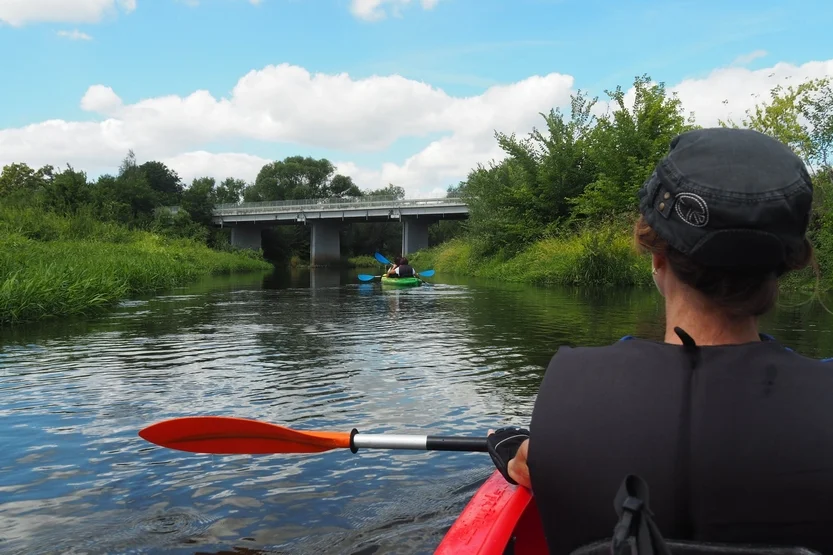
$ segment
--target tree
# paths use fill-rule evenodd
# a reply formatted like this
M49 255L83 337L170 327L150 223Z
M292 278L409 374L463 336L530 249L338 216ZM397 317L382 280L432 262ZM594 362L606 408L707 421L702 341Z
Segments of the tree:
M681 102L675 94L668 94L663 83L652 84L649 76L644 75L634 80L635 98L633 108L629 109L625 102L625 93L619 86L613 91L606 91L615 107L614 112L600 117L591 134L589 155L596 177L582 193L569 200L574 207L574 215L581 217L599 217L631 212L637 208L637 191L652 172L658 162L667 154L670 142L676 135L694 128L693 117L684 118Z
M378 197L391 198L399 200L404 199L405 195L404 188L389 183L386 187L374 190L371 190L364 193L364 197Z
M56 174L54 178L44 183L44 197L47 205L58 212L66 213L75 212L92 201L92 191L87 181L86 173L82 171L76 171L67 163L67 169Z
M253 186L246 189L244 196L244 201L271 201L327 198L333 194L340 196L349 196L359 191L350 178L335 174L335 167L326 158L317 160L310 157L294 156L280 161L272 162L263 166L258 175ZM336 187L332 188L334 180Z
M811 85L808 81L796 87L789 86L786 90L780 84L770 91L770 103L757 104L752 110L746 110L746 116L739 125L730 119L726 121L719 120L720 126L736 128L742 127L762 132L775 138L789 146L800 156L806 160L810 158L813 148L809 134L799 119L802 117L800 100L808 91Z
M499 145L507 156L501 162L475 168L458 188L469 207L469 227L480 255L489 255L501 251L510 256L525 244L553 231L569 219L571 206L568 199L581 193L594 178L594 167L590 149L592 127L594 119L590 113L597 99L590 99L579 91L572 99L569 117L559 110L552 110L547 114L542 114L546 127L544 131L536 129L527 137L522 139L499 132L495 134Z
M214 178L208 177L194 179L190 187L185 190L182 195L181 209L186 211L190 216L192 221L209 228L212 224L214 205L214 192L215 182Z
M164 163L156 161L149 161L137 167L144 176L151 189L157 193L156 204L161 205L174 205L178 203L184 188L179 176L176 172L167 167Z
M32 194L40 189L48 180L52 178L53 170L52 166L45 166L37 171L33 169L25 163L15 163L4 166L0 175L0 197L18 193L25 193Z
M327 188L326 189L326 196L331 197L343 198L350 197L361 197L362 193L358 186L354 184L351 177L338 174L331 179Z
M215 190L215 202L218 204L238 204L243 197L244 192L247 187L247 184L244 180L232 178L226 178Z

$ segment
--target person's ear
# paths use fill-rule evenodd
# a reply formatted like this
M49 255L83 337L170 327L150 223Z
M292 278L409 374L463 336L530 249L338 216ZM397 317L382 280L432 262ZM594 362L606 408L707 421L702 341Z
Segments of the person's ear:
M655 285L660 293L663 297L665 288L664 284L667 273L667 258L661 254L653 253L652 256L652 275Z

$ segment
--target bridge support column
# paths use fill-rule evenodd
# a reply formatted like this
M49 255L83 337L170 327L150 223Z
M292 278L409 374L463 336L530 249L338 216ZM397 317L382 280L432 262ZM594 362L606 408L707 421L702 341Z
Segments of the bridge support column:
M311 255L310 265L313 267L318 266L324 266L340 262L340 246L339 223L319 220L312 222L310 255Z
M259 250L262 246L261 236L262 230L260 227L248 226L236 226L231 228L231 242L232 246L245 249Z
M403 226L402 231L402 247L401 251L403 256L407 256L428 247L428 238L429 240L428 228L432 222L427 219L409 219L403 218L402 221Z

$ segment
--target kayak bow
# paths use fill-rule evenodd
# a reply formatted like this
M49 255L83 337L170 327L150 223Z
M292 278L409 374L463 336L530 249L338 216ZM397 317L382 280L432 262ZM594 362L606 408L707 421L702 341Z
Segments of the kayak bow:
M382 285L401 287L412 287L421 285L422 281L418 278L414 277L392 278L385 276L381 278Z
M548 553L546 542L536 504L530 491L526 488L509 484L498 471L495 471L477 491L442 540L435 553L441 555L502 555L507 552L516 555L539 555Z

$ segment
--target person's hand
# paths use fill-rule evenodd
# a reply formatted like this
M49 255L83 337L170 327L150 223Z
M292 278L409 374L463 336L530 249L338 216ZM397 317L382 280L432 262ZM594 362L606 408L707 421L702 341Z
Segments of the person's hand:
M514 458L509 461L507 470L510 477L520 485L525 487L531 490L531 483L528 464L527 463L529 440L528 438L520 446Z
M515 483L531 490L531 482L527 463L529 436L528 430L514 427L509 427L496 430L489 430L487 437L487 447L490 455L497 468L510 483Z

